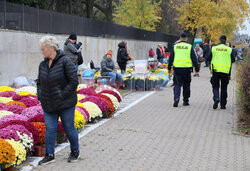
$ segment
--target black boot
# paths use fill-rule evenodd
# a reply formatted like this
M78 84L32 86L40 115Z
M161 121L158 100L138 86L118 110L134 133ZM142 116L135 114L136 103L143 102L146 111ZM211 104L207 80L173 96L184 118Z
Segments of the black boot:
M219 99L215 100L213 105L213 109L217 109L218 107L218 105L220 101L218 100Z
M189 106L189 104L190 106L189 101L185 101L187 100L183 101L183 106Z
M220 106L222 107L220 108L225 110L226 108L226 106Z
M177 100L175 100L173 106L174 107L178 107L178 105L179 101Z

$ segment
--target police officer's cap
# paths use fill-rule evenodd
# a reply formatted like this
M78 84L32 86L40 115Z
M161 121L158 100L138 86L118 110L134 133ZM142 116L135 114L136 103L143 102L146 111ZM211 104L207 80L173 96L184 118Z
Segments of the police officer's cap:
M220 40L225 40L226 42L227 38L225 35L224 36L223 34L220 38Z
M184 32L179 36L182 38L187 38L187 34Z

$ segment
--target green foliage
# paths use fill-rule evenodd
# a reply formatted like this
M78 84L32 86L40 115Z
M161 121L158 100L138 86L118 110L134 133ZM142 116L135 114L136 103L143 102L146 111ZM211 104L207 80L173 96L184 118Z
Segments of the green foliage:
M33 7L35 7L44 8L45 4L45 0L7 0L10 2L22 4L27 5Z
M150 0L121 0L119 4L114 4L115 8L115 13L113 14L115 23L127 26L132 26L136 28L154 31L156 30L156 24L160 22L161 18L160 15L161 9L159 6L161 2L162 1L152 3L152 1Z
M233 37L233 31L237 31L238 27L242 25L245 19L249 17L249 7L248 3L244 0L188 0L190 1L182 0L176 0L178 1L182 1L179 6L175 6L175 7L179 13L179 15L177 19L179 24L186 30L190 30L194 33L197 30L202 30L202 35L204 39L209 39L215 42L219 42L218 41L219 36L223 34L228 36L229 39ZM172 0L174 5L177 1Z

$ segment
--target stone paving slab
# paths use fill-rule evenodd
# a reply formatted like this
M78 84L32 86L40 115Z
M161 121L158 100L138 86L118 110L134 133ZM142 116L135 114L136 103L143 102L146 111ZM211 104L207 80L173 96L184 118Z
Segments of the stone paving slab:
M167 88L162 91L157 92L118 116L94 130L80 140L81 159L76 163L69 164L66 160L69 148L63 150L56 155L56 163L51 164L43 167L37 167L36 170L59 170L114 171L119 170L130 171L179 170L199 170L204 171L211 170L250 171L250 139L232 134L232 118L234 90L234 81L230 82L229 89L229 96L227 110L212 110L212 92L209 80L210 75L207 69L202 68L201 77L197 78L193 78L192 85L191 106L183 107L181 103L179 108L172 108L173 102L172 88Z

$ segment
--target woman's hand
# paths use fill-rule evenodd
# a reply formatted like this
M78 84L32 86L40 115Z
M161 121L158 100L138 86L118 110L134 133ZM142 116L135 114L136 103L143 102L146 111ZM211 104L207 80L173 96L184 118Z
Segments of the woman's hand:
M127 56L131 59L129 60L134 60L134 58L130 55Z

